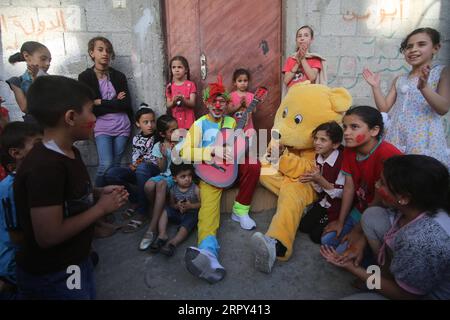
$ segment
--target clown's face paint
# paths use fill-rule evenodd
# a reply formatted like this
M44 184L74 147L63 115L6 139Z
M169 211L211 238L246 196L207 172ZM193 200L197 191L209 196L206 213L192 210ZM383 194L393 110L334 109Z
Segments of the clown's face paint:
M208 103L208 108L210 115L216 119L218 119L222 118L225 112L227 103L225 99L223 97L219 96L212 101L212 103Z

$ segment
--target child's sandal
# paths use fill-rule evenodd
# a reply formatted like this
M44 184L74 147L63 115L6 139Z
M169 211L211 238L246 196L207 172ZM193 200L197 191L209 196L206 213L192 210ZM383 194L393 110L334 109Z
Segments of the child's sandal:
M160 249L160 253L164 254L165 255L170 257L173 256L176 248L174 245L169 243L168 245L164 246Z
M135 216L135 215L137 212L137 210L132 208L128 208L122 215L123 219L130 219Z
M150 246L150 251L153 253L158 253L163 246L164 246L167 241L167 239L165 239L157 238Z

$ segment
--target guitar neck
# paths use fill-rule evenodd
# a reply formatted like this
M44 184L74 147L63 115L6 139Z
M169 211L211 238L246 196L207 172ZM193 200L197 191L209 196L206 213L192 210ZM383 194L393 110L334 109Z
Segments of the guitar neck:
M252 102L250 104L246 109L244 113L237 123L236 129L243 129L247 121L248 115L248 114L252 112L255 107L259 104L260 100L256 98L253 98Z

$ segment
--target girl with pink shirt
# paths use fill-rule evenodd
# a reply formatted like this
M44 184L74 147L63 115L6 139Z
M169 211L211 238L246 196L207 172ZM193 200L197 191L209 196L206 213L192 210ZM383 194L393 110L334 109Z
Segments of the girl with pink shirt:
M228 114L234 117L237 122L238 122L242 115L242 114L250 104L253 99L254 94L248 91L248 89L250 78L250 72L246 69L236 69L233 74L233 85L235 86L236 90L230 93L231 99L231 103L228 108ZM249 129L254 129L252 114L249 114L247 123L244 128L245 133Z
M174 56L169 63L170 75L170 81L166 88L166 99L168 114L173 116L176 119L179 129L184 129L188 130L195 121L195 113L194 113L196 94L196 86L194 82L190 81L190 70L188 62L186 58L182 56Z

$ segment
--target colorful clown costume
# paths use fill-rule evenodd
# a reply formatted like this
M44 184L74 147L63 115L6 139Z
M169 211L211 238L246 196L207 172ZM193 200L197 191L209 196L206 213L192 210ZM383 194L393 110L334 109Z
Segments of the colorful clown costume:
M185 260L187 268L194 275L211 283L219 282L225 275L225 270L218 261L220 247L216 237L220 222L220 202L223 189L211 185L201 180L200 186L201 205L198 223L198 248L191 247L186 250ZM225 116L216 118L209 114L197 119L189 130L181 151L182 161L193 162L211 161L214 152L213 145L221 128L233 128L237 125L233 117ZM256 161L249 162L247 158L244 164L238 164L238 174L239 192L233 206L232 220L239 222L244 229L252 229L256 226L254 222L249 216L250 204L259 179L260 171L260 163Z

